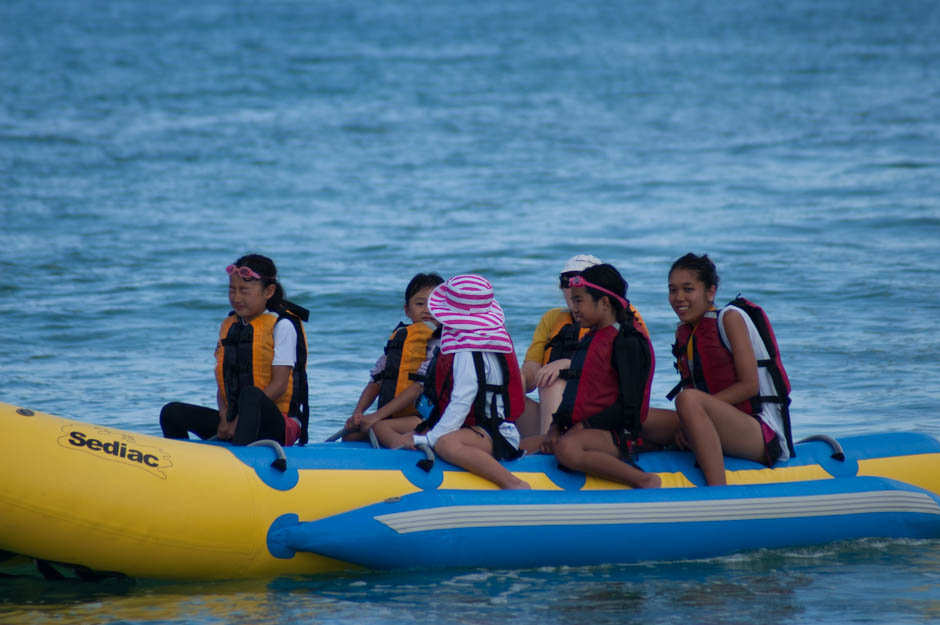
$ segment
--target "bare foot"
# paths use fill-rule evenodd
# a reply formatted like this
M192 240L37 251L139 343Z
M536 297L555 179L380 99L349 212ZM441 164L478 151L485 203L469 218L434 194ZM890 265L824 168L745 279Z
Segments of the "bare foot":
M503 485L503 489L510 490L530 490L531 486L526 482L517 478L513 477L511 482L504 486Z
M660 488L662 482L658 474L652 473L646 473L637 481L636 488Z

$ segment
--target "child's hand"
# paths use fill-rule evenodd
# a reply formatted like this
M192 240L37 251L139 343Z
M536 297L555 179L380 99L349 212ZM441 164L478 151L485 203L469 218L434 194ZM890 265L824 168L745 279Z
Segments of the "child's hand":
M363 412L354 412L351 417L347 420L345 425L346 429L356 430L360 428L360 424L363 417Z
M543 438L540 449L541 453L546 454L553 454L556 442L560 436L560 432L555 428L553 426Z
M372 413L368 415L363 415L358 426L360 431L366 432L374 426L381 419L376 416L376 413Z
M540 449L541 453L548 454L553 454L557 441L562 435L560 428L554 423L552 423L548 431L544 437ZM580 426L580 423L574 427Z
M217 431L217 435L220 440L231 440L233 437L236 429L237 418L231 422L224 419L220 421Z
M570 359L560 359L541 367L535 376L535 384L539 387L548 387L558 379L560 371L570 367Z

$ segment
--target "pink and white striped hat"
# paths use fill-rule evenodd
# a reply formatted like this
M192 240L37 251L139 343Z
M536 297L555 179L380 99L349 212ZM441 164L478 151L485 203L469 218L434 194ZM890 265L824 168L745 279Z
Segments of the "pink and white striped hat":
M510 353L514 351L512 341L505 327L503 311L494 297L491 283L480 275L467 274L455 276L437 286L428 299L428 310L442 324L441 351L446 354L461 351L487 351Z

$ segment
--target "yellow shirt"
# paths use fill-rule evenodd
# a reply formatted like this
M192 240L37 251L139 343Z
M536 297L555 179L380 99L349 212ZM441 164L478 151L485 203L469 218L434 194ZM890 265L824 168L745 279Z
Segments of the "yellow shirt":
M535 329L531 343L524 357L524 361L532 361L543 365L547 343L554 337L562 326L573 321L567 308L554 308L549 310L543 315ZM648 330L641 315L631 303L630 308L633 313L642 332L649 338Z
M532 361L542 365L547 344L557 331L560 326L573 321L567 308L554 308L549 310L543 315L535 329L531 343L524 357L524 361ZM560 323L563 317L565 323Z

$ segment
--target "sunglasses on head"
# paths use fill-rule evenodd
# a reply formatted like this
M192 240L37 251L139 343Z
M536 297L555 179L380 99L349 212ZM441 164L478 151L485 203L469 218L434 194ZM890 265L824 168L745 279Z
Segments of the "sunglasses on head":
M236 274L244 280L262 280L262 276L246 266L239 267L233 264L226 267L226 271L228 275Z

